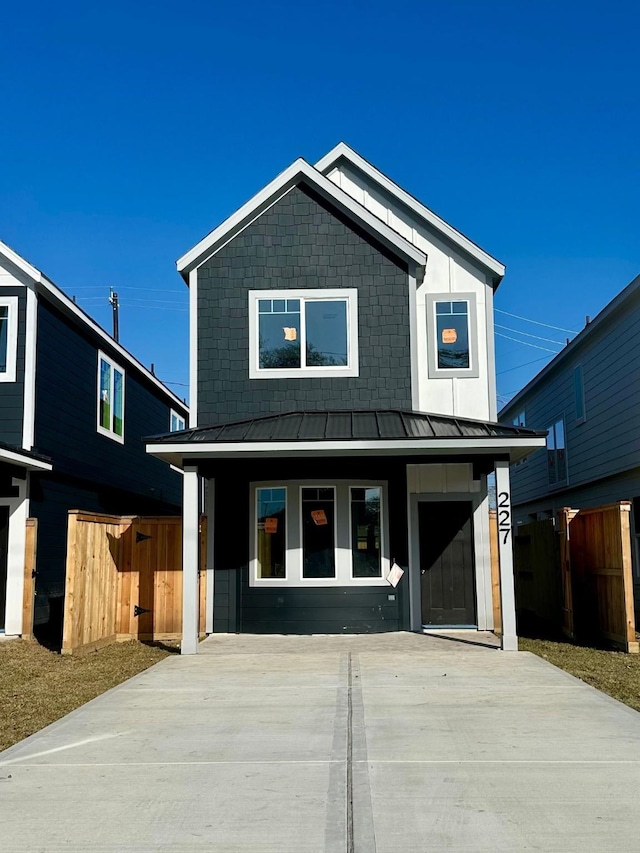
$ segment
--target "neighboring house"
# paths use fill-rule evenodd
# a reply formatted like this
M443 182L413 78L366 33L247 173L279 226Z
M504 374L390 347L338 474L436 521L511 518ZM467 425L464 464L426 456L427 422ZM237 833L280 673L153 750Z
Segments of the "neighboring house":
M632 519L634 574L637 610L640 599L640 554L638 537L640 533L640 275L619 294L532 380L500 411L500 421L505 424L519 423L531 428L549 430L546 449L535 453L512 470L513 520L520 522L555 516L558 509L565 506L582 509L624 500L633 501Z
M0 242L0 630L9 634L22 633L25 521L30 515L38 520L35 622L60 621L65 575L67 512L71 509L119 514L180 514L182 486L181 475L146 454L142 438L151 431L183 428L188 415L187 406L37 269Z
M508 465L545 442L532 431L496 424L492 294L504 275L504 266L430 211L343 143L313 167L300 158L178 261L178 269L190 288L192 421L185 433L150 438L148 451L184 469L184 653L196 651L197 526L202 479L208 486L207 630L227 632L342 633L458 626L493 628L487 476L496 469L508 518ZM515 648L510 542L502 542L504 648ZM395 589L386 578L394 562L406 571Z

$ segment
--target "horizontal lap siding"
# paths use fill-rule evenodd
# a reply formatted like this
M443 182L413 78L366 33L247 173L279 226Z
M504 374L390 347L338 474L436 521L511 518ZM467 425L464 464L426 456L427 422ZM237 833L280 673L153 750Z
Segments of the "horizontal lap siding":
M36 425L35 442L38 450L52 458L55 473L68 475L97 484L132 492L142 497L168 503L172 515L181 503L182 478L165 463L146 454L142 439L146 436L168 431L171 404L125 364L101 342L91 338L47 303L40 299L38 317L38 349L36 379ZM125 445L97 432L97 373L99 348L125 370Z
M411 408L411 386L408 272L348 225L309 192L297 186L198 269L198 421L200 426L301 409ZM248 293L254 289L358 288L359 377L249 380L249 338Z
M525 408L527 428L546 429L561 416L565 420L568 478L567 487L575 489L596 479L609 477L640 466L640 316L640 294L636 294L601 328L595 330L582 346L519 401L513 412L508 408L500 418L506 420L516 411ZM515 504L539 501L545 494L559 491L548 484L546 452L542 450L531 455L525 464L512 469L512 491ZM581 363L583 369L586 419L583 424L577 424L574 388L574 368Z
M26 334L26 287L1 286L0 291L0 296L18 296L18 323L16 377L16 382L0 382L0 441L22 448L24 395L25 344ZM8 276L0 276L0 284L4 284L4 279L10 280Z

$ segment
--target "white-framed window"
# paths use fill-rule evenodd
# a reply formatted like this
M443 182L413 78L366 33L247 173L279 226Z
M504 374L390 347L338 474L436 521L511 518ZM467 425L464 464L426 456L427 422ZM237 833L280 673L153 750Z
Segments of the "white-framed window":
M125 371L103 352L98 351L98 375L97 379L98 387L97 432L124 444Z
M304 376L329 377L358 375L358 336L357 289L351 288L249 291L249 376L254 379L293 378Z
M181 431L185 429L185 419L179 414L172 409L170 412L170 432Z
M311 481L251 483L251 538L250 585L268 587L290 586L307 587L387 585L386 577L391 566L387 550L386 483L334 481L328 482Z
M546 442L548 474L548 481L550 485L559 485L567 482L567 467L565 433L565 427L564 420L562 417L549 427Z
M430 378L448 378L457 377L477 378L479 374L477 331L476 295L472 293L450 293L448 294L427 294L428 372Z
M576 420L577 424L583 424L586 420L586 415L583 368L581 363L574 368L574 390L575 402Z
M513 417L512 422L513 425L519 427L526 427L526 414L524 408Z
M18 296L2 296L0 300L0 382L16 382L17 345L18 315Z

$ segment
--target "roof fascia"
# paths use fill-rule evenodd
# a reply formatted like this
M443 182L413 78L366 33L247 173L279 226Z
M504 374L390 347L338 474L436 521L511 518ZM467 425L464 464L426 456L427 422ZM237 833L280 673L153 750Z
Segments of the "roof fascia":
M426 255L371 213L340 188L303 159L298 159L191 249L176 262L177 268L187 283L189 271L205 262L213 254L252 222L294 186L302 182L307 182L327 200L352 219L356 219L364 229L397 255L420 267L426 266Z
M247 457L297 456L340 455L348 456L359 455L432 455L456 453L467 455L480 455L508 453L513 462L546 445L546 438L542 436L528 436L524 437L502 438L495 437L480 439L473 438L401 439L356 441L352 440L334 440L282 442L190 442L161 443L147 442L146 453L162 458L180 467L184 461L226 456Z
M428 208L390 179L342 141L315 164L315 168L324 174L341 159L345 159L397 199L418 216L445 236L490 271L494 277L494 288L498 286L505 273L505 266Z
M8 246L0 240L0 253L12 264L34 282L36 282L40 280L42 274L35 268Z
M531 379L498 413L498 421L510 410L517 407L525 396L548 375L558 367L588 340L589 336L595 333L611 320L617 311L623 307L627 300L632 298L640 292L640 274L598 313L594 319L579 332L577 336Z
M19 451L14 451L4 448L0 448L0 462L15 465L30 470L49 471L53 470L53 465L43 460L38 459Z

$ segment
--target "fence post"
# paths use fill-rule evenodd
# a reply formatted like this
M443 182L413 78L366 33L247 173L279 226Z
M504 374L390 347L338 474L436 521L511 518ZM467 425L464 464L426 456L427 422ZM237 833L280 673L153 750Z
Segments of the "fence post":
M200 522L200 479L197 467L185 465L183 479L183 523L182 528L183 538L182 559L183 587L183 610L181 654L197 654L199 635L199 574L200 540L199 530Z
M24 573L22 639L31 639L33 634L35 579L37 548L37 519L29 517L26 521L25 550Z

